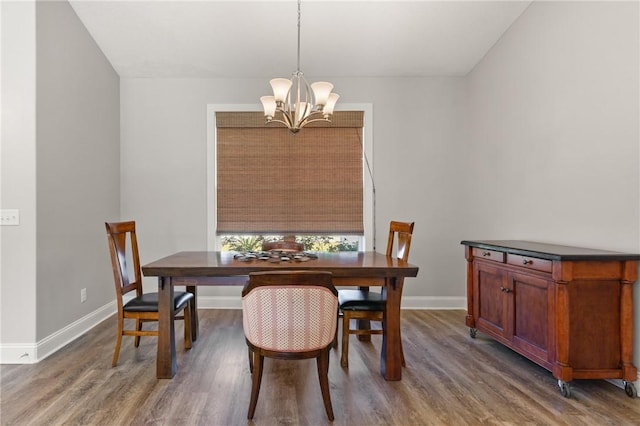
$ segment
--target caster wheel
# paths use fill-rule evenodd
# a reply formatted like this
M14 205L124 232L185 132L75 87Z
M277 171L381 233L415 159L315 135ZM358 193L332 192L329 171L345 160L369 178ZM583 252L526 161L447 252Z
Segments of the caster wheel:
M469 331L470 337L475 339L477 335L477 329L473 328L470 328Z
M633 382L625 382L625 392L627 395L628 396L632 398L636 398L637 396L637 391L635 386Z
M558 379L558 384L561 395L566 398L570 398L571 394L571 390L569 384L569 383L559 380Z

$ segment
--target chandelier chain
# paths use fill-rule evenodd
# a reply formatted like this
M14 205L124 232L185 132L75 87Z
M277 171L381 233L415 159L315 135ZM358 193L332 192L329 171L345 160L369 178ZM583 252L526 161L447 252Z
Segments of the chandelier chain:
M298 7L297 28L297 73L300 73L300 55L301 49L300 51L301 39L301 0L298 0Z

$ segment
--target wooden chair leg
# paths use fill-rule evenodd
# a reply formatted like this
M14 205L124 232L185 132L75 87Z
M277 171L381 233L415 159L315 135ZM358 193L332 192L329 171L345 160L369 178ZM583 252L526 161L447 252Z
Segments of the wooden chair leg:
M399 335L400 341L401 359L401 363L402 367L406 367L406 365L403 348L401 332Z
M348 353L349 337L350 317L347 311L343 311L343 321L342 344L341 359L340 363L343 368L348 368Z
M264 358L257 349L254 353L253 351L254 366L252 374L252 387L250 403L248 413L248 420L253 419L256 407L260 389L263 369Z
M250 373L253 373L254 366L253 357L253 353L250 347L248 347L248 351L249 365Z
M334 338L332 346L335 349L337 349L338 345L338 328L339 330L338 324L336 324L336 328L334 336ZM340 312L338 308L338 314L337 318L339 321L340 316L339 314Z
M136 321L136 329L137 331L141 331L142 329L142 323L143 321L141 319L137 318ZM134 339L134 345L136 348L139 347L141 337L140 335L136 335Z
M184 317L184 347L188 350L192 348L191 328L191 315L190 317L191 309L191 301L188 301L183 313Z
M121 344L122 339L123 327L123 318L119 318L118 320L117 333L115 349L114 354L112 361L112 367L116 367L118 361Z
M329 356L330 348L325 349L327 350L323 350L317 359L317 368L321 391L325 408L326 413L329 420L332 421L334 420L334 415L331 402L329 385L328 380L328 376Z
M359 319L355 322L357 322L357 327L355 327L359 330L371 330L371 321L367 319ZM362 342L371 342L371 334L357 334L357 339Z

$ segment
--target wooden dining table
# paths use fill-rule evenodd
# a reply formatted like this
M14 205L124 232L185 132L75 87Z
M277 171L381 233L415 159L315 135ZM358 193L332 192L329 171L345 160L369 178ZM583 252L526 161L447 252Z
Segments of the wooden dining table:
M179 252L142 266L144 276L158 278L159 318L158 328L159 332L157 352L157 377L168 379L173 378L177 370L175 340L173 295L176 286L185 286L187 290L197 296L197 286L245 286L248 275L253 272L275 270L318 270L332 272L335 286L381 286L386 297L386 307L383 324L383 338L380 361L380 371L385 380L401 380L402 376L400 331L400 308L404 277L417 277L418 267L396 258L375 252L356 252L316 253L317 257L304 261L290 261L271 262L264 260L238 260L232 252L185 251ZM192 340L197 341L199 331L197 309L197 302L191 312Z

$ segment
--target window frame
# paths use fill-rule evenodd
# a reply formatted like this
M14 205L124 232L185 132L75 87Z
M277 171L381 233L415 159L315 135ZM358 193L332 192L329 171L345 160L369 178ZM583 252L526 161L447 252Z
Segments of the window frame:
M206 155L207 181L206 189L207 205L207 251L218 251L222 249L221 237L216 234L216 213L217 175L216 140L217 136L215 112L222 111L240 112L245 111L262 111L259 104L207 104L207 151ZM359 246L361 251L373 250L375 246L375 226L374 195L373 144L373 133L372 129L373 115L373 104L367 103L363 104L340 104L335 110L358 110L364 112L363 140L363 152L365 157L362 162L363 188L363 207L364 235L360 237Z

